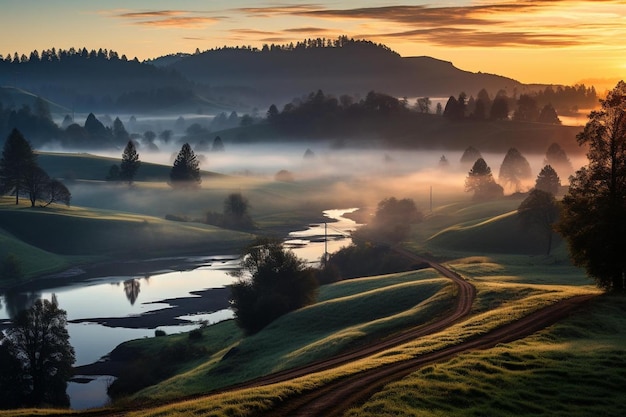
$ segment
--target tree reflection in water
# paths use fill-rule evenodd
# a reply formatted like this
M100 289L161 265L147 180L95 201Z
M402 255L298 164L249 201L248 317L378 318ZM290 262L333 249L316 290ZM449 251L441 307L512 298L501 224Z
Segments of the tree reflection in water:
M8 316L13 320L17 315L20 311L28 309L34 305L35 301L41 298L41 292L31 292L23 293L16 291L7 291L4 295L4 299L6 311Z
M140 292L140 283L139 279L131 279L123 282L124 286L124 291L128 300L130 301L133 306L137 299Z

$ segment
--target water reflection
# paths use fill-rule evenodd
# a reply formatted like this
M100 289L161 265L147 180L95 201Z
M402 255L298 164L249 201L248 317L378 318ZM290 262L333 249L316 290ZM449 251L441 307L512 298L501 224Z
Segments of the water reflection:
M131 305L134 305L137 299L140 292L140 281L137 279L130 279L123 282L125 294Z
M41 298L41 292L18 292L20 291L8 290L4 295L5 310L8 317L12 320L17 316L20 311L28 309L34 305L35 301Z

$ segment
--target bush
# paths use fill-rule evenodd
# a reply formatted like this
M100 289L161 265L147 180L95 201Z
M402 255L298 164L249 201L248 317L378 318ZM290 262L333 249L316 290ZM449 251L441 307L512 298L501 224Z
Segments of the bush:
M156 329L155 332L155 337L161 337L166 336L166 332L165 331L160 329Z

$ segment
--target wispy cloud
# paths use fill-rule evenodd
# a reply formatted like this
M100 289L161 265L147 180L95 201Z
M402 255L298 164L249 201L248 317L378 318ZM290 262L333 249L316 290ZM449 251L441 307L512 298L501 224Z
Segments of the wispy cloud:
M361 24L361 33L353 33L355 37L364 37L383 41L387 40L422 41L441 46L472 47L567 47L592 44L607 39L607 31L623 33L626 1L620 0L579 1L575 0L534 0L516 1L478 0L463 6L416 5L347 8L343 9L331 8L312 3L295 6L265 7L236 9L250 16L267 17L288 15L326 20L353 20ZM282 35L308 32L284 28ZM329 33L316 26L314 33Z
M181 10L151 10L149 11L118 11L107 14L113 17L124 20L134 25L161 28L183 28L192 29L203 28L209 25L216 23L223 18L211 16L207 13L195 11Z

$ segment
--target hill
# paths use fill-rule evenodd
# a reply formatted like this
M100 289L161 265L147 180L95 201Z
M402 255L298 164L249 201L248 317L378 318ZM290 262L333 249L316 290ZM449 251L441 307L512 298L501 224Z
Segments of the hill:
M512 79L495 75L458 70L452 63L425 56L417 57L402 57L385 46L366 41L345 40L332 46L299 44L293 47L275 47L259 50L243 48L223 48L186 56L182 55L154 61L178 72L193 81L210 84L215 91L236 91L256 99L257 103L286 103L305 92L321 90L337 95L346 94L363 95L372 90L383 92L400 97L428 96L433 97L447 97L462 91L475 95L482 87L494 94L501 89L512 93L516 90L521 91L534 86L525 86Z
M493 95L501 89L511 94L529 89L535 90L540 86L524 85L512 79L501 76L460 70L451 63L424 56L418 57L403 57L383 45L341 37L334 41L310 40L290 46L271 46L261 50L243 47L217 49L194 54L173 54L144 62L120 56L115 51L78 49L33 51L28 57L0 59L0 85L14 85L79 112L124 110L131 111L212 111L228 109L249 111L255 107L266 108L273 102L281 104L310 91L321 89L329 93L359 95L375 90L401 97L429 96L444 97L464 91L469 95L475 94L483 87Z

